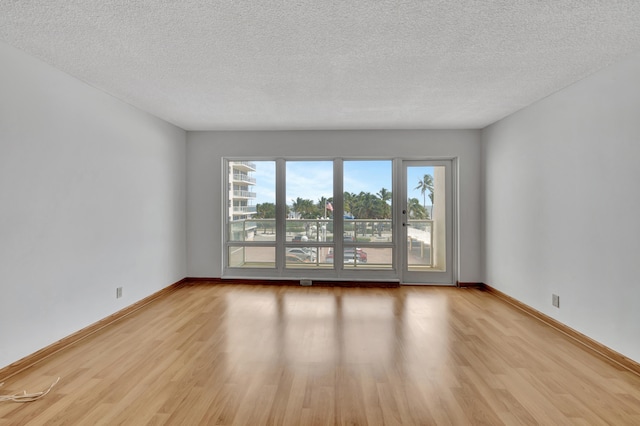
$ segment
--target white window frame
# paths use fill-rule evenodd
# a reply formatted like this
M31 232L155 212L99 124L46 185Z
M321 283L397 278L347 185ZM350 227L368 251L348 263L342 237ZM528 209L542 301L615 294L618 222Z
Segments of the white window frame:
M401 251L399 246L401 217L398 213L403 205L398 198L403 192L402 161L411 159L380 157L263 157L222 157L222 188L228 188L229 182L228 161L274 161L276 180L275 186L276 196L276 239L275 244L270 242L247 242L229 241L229 226L228 191L223 191L221 203L222 209L222 278L273 279L284 279L299 280L306 279L328 281L393 281L402 282L402 266ZM285 240L286 230L286 161L333 161L333 202L334 211L340 212L344 211L343 194L343 162L348 161L392 161L392 190L393 195L392 208L392 242L387 245L376 243L375 247L390 247L392 251L392 265L390 269L345 268L342 261L343 243L341 238L333 240L333 249L336 256L333 268L325 267L314 269L285 268L285 255L288 244ZM229 245L238 246L275 247L276 258L274 268L240 268L228 266ZM454 225L453 246L454 257L450 260L454 266L453 276L456 280L458 267L457 256L457 203L454 207L451 219ZM334 235L343 235L344 220L341 214L334 218ZM457 175L457 162L451 158L446 159L452 161L452 174ZM455 202L457 192L454 185L451 192ZM421 158L418 160L442 160L442 158ZM362 242L363 247L371 246Z

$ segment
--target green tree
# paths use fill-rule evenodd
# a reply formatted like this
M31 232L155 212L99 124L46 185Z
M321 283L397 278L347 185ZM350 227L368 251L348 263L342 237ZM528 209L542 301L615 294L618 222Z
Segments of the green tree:
M318 210L313 201L309 199L302 199L301 197L297 197L296 200L292 200L292 207L293 211L300 215L300 218L305 219L312 219L318 217Z
M351 213L352 215L356 215L353 212L353 208L357 197L355 193L344 192L343 197L344 211L347 213Z
M323 210L328 200L326 197L322 196L318 199L318 201L316 205L318 209Z
M299 212L298 207L299 209L299 201L300 203L302 199L299 197L295 200L292 199L291 209L293 212L295 214Z
M260 203L256 205L256 215L253 217L256 219L275 219L275 203ZM271 229L273 233L275 230L275 220L269 220L267 221L257 221L257 227L263 229L263 233L267 233L268 229Z
M255 217L261 219L268 219L275 218L275 204L273 203L261 203L256 206L257 213Z
M381 217L384 219L388 219L391 218L391 206L389 202L392 198L392 192L385 188L381 188L381 189L376 195L379 197L383 204L382 207L383 213Z
M425 174L423 179L419 180L418 185L415 189L420 189L423 196L423 206L426 211L426 193L428 192L429 197L433 206L433 196L434 188L433 177L429 174Z
M326 213L327 217L331 217L333 211L326 209L327 202L333 204L333 199L322 196L318 200L316 207L319 213L319 216L324 216L326 211Z
M429 219L429 215L425 207L419 203L419 199L415 198L408 198L408 217L411 219Z
M352 202L352 209L351 213L358 219L369 219L375 217L376 203L377 197L376 197L370 193L360 192L354 199Z

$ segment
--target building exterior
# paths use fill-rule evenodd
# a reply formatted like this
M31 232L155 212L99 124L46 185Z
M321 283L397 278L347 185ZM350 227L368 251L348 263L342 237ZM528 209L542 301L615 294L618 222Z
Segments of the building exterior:
M256 184L256 179L251 175L256 169L256 164L248 161L229 161L229 201L229 218L234 221L248 219L256 213L256 207L253 203L256 197L256 193L251 191L252 187Z
M243 227L233 227L234 231L238 229L243 229L244 236L238 235L234 235L234 239L250 239L256 226L252 223L246 223L257 211L254 202L256 198L256 193L252 191L252 187L256 184L256 180L253 174L256 170L256 163L248 161L229 161L229 220L233 222L243 222Z

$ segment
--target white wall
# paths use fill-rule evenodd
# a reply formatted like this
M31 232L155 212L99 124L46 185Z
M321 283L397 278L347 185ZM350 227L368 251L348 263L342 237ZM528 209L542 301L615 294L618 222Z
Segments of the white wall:
M186 136L184 131L129 106L19 51L0 43L0 220L0 369L179 280L186 275L185 174ZM116 289L123 285L124 297L116 300Z
M587 78L483 130L483 157L486 257L486 283L631 358L640 362L640 132L640 52ZM552 293L560 295L560 309L551 306Z
M390 157L411 157L415 158L434 157L459 157L460 234L461 238L459 261L461 265L459 280L466 282L480 282L482 269L480 261L480 132L471 130L431 131L373 131L300 131L278 132L189 132L187 146L187 173L188 275L194 277L220 277L222 272L221 256L222 224L221 212L222 158L231 156L264 157Z

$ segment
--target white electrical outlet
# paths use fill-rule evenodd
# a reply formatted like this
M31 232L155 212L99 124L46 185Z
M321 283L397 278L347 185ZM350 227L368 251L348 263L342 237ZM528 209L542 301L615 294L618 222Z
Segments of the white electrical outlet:
M557 308L561 307L560 306L560 304L559 295L553 294L552 295L552 305Z
M122 292L123 288L121 287L117 287L116 290L116 298L121 298L122 296Z

